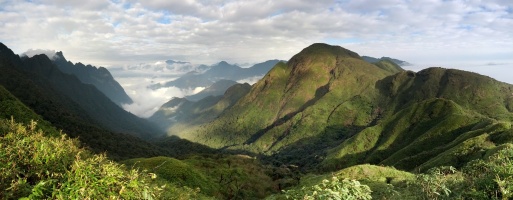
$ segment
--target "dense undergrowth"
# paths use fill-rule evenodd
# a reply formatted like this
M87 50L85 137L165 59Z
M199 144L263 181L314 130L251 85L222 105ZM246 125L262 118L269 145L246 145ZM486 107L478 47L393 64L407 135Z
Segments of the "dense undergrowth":
M37 199L159 199L161 195L171 196L177 199L188 199L195 194L195 190L169 185L161 185L154 181L155 175L146 171L140 171L136 169L127 169L122 165L107 159L104 154L95 154L81 147L76 139L70 139L63 134L56 136L46 136L44 132L37 127L37 123L33 121L27 126L11 120L0 119L0 199L16 199L20 198Z
M267 199L375 199L417 199L421 200L428 199L509 199L513 198L513 144L505 144L496 148L485 158L472 161L460 169L449 166L443 166L432 168L424 173L417 174L401 171L394 168L370 165L357 165L329 174L304 176L300 184L277 195L272 195Z

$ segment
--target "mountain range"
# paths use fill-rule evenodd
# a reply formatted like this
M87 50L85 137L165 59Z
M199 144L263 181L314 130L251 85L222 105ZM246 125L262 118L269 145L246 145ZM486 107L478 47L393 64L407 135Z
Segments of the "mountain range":
M124 110L93 85L83 83L74 75L62 72L56 64L45 55L36 55L32 57L20 57L0 42L0 85L25 105L54 126L78 138L98 153L106 151L114 158L139 157L143 155L164 155L169 154L164 150L140 138L148 139L163 134L155 125ZM119 148L123 145L131 150Z
M133 103L132 99L129 97L119 83L115 80L111 74L106 68L102 67L98 68L90 65L86 65L79 63L74 64L71 62L66 60L62 52L57 52L51 59L58 68L62 72L76 76L80 81L86 84L92 84L99 90L115 103L119 105L125 104L129 104Z
M400 66L408 66L412 65L412 64L406 61L401 60L393 58L388 57L384 57L378 58L367 56L362 56L362 59L368 62L373 63L378 63L380 61L384 60L388 60Z
M236 65L230 64L224 61L210 67L207 71L203 72L193 71L189 72L174 80L163 83L159 83L148 86L152 89L157 89L165 87L176 87L182 89L193 89L199 87L209 87L214 83L220 80L228 80L237 81L249 78L258 77L262 76L270 70L280 60L271 60L256 64L251 67L247 68L242 68Z
M106 152L109 158L120 161L130 169L143 169L148 171L132 170L131 175L139 173L150 177L158 184L169 184L171 189L160 187L164 192L163 199L174 197L192 198L245 199L282 199L324 195L326 191L351 191L355 199L491 199L510 198L513 191L509 184L513 179L513 86L479 74L458 70L435 67L415 72L405 70L391 59L367 60L355 52L339 46L317 43L306 47L286 62L276 61L268 72L254 85L219 81L220 87L212 87L211 91L227 87L226 91L220 95L206 92L193 101L186 98L172 98L147 120L139 118L123 110L93 84L86 84L75 75L63 72L56 63L44 55L21 58L0 42L0 140L16 125L15 120L28 125L26 129L17 128L26 134L36 126L44 131L44 137L62 137L60 130L80 140L84 146L96 153ZM41 179L58 172L49 171L26 177L22 174L38 169L34 163L44 165L44 159L25 165L15 165L25 173L6 176L8 181L0 181L0 188L17 197L40 195L50 198L52 190L63 189L54 181ZM90 184L94 185L106 174L94 174ZM226 63L219 63L219 69L237 69ZM0 165L0 172L11 172L5 167L14 163L9 160L6 165ZM19 179L24 183L19 190L11 185ZM110 196L124 193L123 186L113 191ZM0 151L4 156L22 151ZM65 169L76 169L74 163ZM220 71L215 76L228 76ZM88 165L91 170L101 165ZM133 187L128 182L125 188ZM67 171L58 173L74 174Z
M480 139L484 146L477 147L476 151L486 152L506 142L492 139L510 131L513 117L513 86L475 73L439 68L429 68L418 72L406 71L392 61L385 59L373 64L365 61L356 53L341 47L322 44L313 44L291 58L287 63L281 62L277 64L240 99L214 117L209 113L203 113L212 120L205 123L190 123L167 129L169 135L174 135L215 148L247 151L261 155L266 155L282 163L290 163L307 168L334 170L362 163L380 164L392 166L406 170L426 170L430 167L451 164L459 167L472 158L480 157L471 152L455 154L468 143L474 142L486 132L491 137ZM193 109L199 113L194 116L203 116L200 109Z

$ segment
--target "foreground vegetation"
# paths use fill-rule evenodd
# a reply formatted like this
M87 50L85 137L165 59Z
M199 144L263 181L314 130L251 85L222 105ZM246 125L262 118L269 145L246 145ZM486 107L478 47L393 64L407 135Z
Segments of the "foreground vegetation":
M391 167L385 167L370 165L359 165L351 167L327 175L309 175L304 177L300 185L290 189L284 190L282 194L270 196L268 199L380 199L502 199L513 199L513 152L513 144L506 144L498 148L484 159L473 160L460 169L449 166L434 167L425 173L415 174L401 171Z
M33 121L27 126L14 121L2 119L0 123L0 192L0 199L16 199L25 197L32 199L154 199L171 192L173 197L180 199L187 199L196 194L192 189L177 187L170 185L160 185L154 180L156 175L148 172L135 169L127 169L122 165L109 160L102 154L94 154L80 146L77 140L71 139L64 135L50 136L37 127L37 123Z

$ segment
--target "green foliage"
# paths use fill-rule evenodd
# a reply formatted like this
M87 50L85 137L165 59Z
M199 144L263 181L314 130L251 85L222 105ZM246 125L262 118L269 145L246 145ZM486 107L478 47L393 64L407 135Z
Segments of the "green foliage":
M513 183L513 145L508 145L487 158L482 160L476 160L471 162L463 169L467 175L468 187L464 195L470 198L485 199L509 199L513 198L513 187L511 183Z
M362 185L359 181L346 179L340 179L334 176L330 179L326 179L322 180L320 184L318 184L308 187L303 187L299 189L292 189L284 191L284 196L288 199L303 199L307 200L324 199L346 199L365 200L372 199L371 194L371 189L366 185Z
M165 157L154 157L152 158L144 158L132 159L124 161L123 162L125 165L135 169L140 169L151 170L152 172L157 174L159 178L170 181L169 182L179 186L187 186L191 188L199 188L202 192L213 194L213 188L209 184L204 174L200 172L192 166L182 161L173 158Z
M417 174L415 182L413 182L414 187L418 187L416 188L422 192L418 193L421 194L421 198L426 199L445 199L449 198L452 192L450 188L451 181L455 180L449 176L457 172L455 168L451 167L441 167L439 168L435 168L431 169L425 174Z
M135 199L153 199L158 197L164 187L154 185L150 174L146 172L139 173L135 170L126 170L123 166L106 159L105 155L95 155L88 151L80 148L77 140L70 139L63 135L56 137L48 137L41 131L36 130L36 125L34 121L26 127L11 120L0 120L1 133L0 142L0 191L3 191L1 198L8 199L26 197L30 199L106 199L110 198Z
M128 166L149 170L155 172L159 178L161 180L169 185L175 185L179 187L196 188L203 196L212 196L221 199L261 199L275 191L274 186L275 185L264 166L260 165L258 161L252 158L243 155L233 156L194 156L181 160L165 157L144 158L127 160L123 162Z
M36 127L43 130L46 134L53 135L58 135L59 133L49 122L45 121L42 117L38 115L29 108L22 103L8 91L4 87L0 85L0 119L16 119L18 122L27 124L34 120L38 122Z

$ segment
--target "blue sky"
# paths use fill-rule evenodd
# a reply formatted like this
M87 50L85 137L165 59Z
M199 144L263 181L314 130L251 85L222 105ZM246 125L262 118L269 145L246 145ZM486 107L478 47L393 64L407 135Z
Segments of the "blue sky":
M46 49L63 51L69 60L101 66L118 66L171 59L209 64L225 60L232 63L253 63L271 59L288 59L303 48L315 42L324 42L345 47L360 54L378 57L387 56L403 59L421 66L438 66L456 68L491 66L495 70L498 65L487 65L493 63L502 65L504 71L492 72L508 79L504 74L513 73L509 68L513 66L513 0L344 0L331 1L323 0L250 0L246 1L236 0L148 0L144 1L128 0L99 0L79 1L57 0L0 0L0 41L19 53L32 49Z

